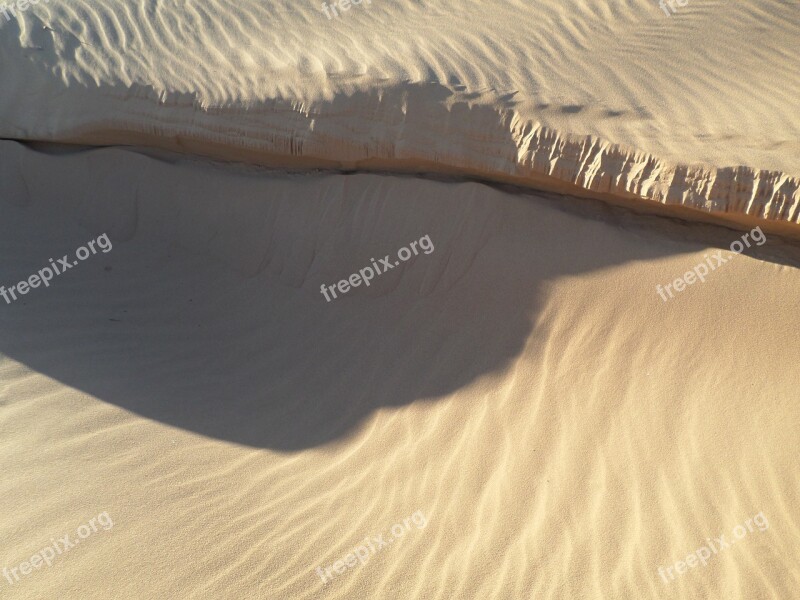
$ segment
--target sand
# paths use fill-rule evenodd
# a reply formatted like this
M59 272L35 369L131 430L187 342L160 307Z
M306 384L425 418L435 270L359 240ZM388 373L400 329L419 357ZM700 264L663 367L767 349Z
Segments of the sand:
M800 26L796 3L759 0L740 3L693 0L667 17L654 0L617 0L597 6L578 0L437 3L374 0L327 20L318 2L243 0L239 2L84 0L69 2L40 3L4 25L0 37L4 91L0 96L0 137L114 144L144 143L214 156L275 164L280 160L306 166L323 165L352 169L369 167L465 173L506 179L571 193L580 191L766 221L800 223L800 132L796 100L800 92Z
M797 299L800 295L797 6L756 0L745 5L691 0L668 18L654 2L533 2L441 4L371 0L329 21L314 3L49 1L0 26L0 283L7 289L104 234L111 244L10 303L0 300L0 582L3 598L136 599L559 599L563 598L792 599L800 588L800 515ZM426 236L433 247L327 302L319 287L333 284ZM657 290L716 256L726 262L664 302ZM734 543L681 573L674 564L723 536ZM49 564L19 566L46 548L58 548ZM747 232L751 246L737 256L729 248Z

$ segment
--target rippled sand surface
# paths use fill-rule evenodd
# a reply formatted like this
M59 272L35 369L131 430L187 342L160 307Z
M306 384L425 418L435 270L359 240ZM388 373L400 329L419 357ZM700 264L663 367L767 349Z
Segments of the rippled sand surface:
M50 153L0 141L0 284L8 287L105 232L114 248L95 255L8 306L0 300L0 567L12 568L104 511L114 521L12 585L0 577L3 598L458 599L636 598L791 599L800 587L800 487L797 446L800 435L800 346L797 341L798 251L775 236L731 259L728 246L744 232L635 214L598 203L482 185L373 174L292 174L114 149ZM427 234L435 247L327 304L319 291ZM760 513L768 523L666 584L657 569L669 566ZM666 303L655 291L721 250L728 261ZM358 545L370 548L366 564L343 564ZM316 569L333 573L325 584Z
M319 0L47 0L0 19L0 546L0 599L134 600L560 600L565 599L800 600L800 349L797 308L800 294L800 8L795 0L691 0L662 11L657 0L363 1L329 20ZM357 288L351 274L380 265L383 273ZM58 264L64 271L45 285L29 277Z
M800 225L800 124L797 107L800 88L800 10L796 0L688 0L665 13L656 0L459 0L367 0L329 19L318 0L51 0L33 6L8 23L0 16L0 134L2 138L108 144L143 143L222 158L243 157L252 162L354 168L468 173L535 184L538 189L599 194Z

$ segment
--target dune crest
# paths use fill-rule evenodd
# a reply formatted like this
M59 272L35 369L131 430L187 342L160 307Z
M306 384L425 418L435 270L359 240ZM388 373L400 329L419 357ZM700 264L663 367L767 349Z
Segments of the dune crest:
M663 205L691 219L705 214L733 224L773 223L780 231L794 232L800 219L800 127L792 108L800 88L800 76L780 66L800 58L800 32L791 6L758 1L743 7L692 3L668 18L651 0L637 0L602 10L574 2L512 2L498 7L470 1L451 8L409 1L374 3L330 20L314 5L246 0L233 11L221 2L188 10L178 1L130 7L120 0L82 1L73 4L41 3L1 27L0 52L7 89L0 99L0 136L11 139L102 144L140 144L271 165L464 175L643 206ZM468 23L468 28L441 28L431 22ZM390 22L392 36L381 33Z

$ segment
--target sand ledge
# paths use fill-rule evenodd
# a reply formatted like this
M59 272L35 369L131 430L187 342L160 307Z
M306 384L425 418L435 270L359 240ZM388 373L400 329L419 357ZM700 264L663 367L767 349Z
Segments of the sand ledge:
M419 85L403 84L307 104L277 99L247 107L203 107L185 94L165 94L140 86L102 91L106 100L97 112L46 132L31 132L40 140L97 145L142 145L188 152L223 160L238 160L272 166L313 168L317 167L465 175L563 193L583 195L613 201L653 203L684 210L682 217L691 219L694 210L730 223L789 225L792 231L800 221L800 179L783 173L744 166L728 167L674 164L647 153L613 144L595 137L567 135L520 116L513 108L467 102L459 93L436 84Z

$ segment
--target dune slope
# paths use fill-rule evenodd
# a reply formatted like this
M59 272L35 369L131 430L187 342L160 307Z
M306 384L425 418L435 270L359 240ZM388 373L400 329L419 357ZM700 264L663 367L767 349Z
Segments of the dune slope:
M114 523L13 585L0 578L4 598L229 598L233 599L340 598L650 598L742 600L791 597L800 584L797 455L800 420L796 300L800 292L797 250L770 238L664 303L655 286L671 281L740 237L738 231L638 216L594 202L501 192L476 183L453 184L380 175L293 175L108 149L51 155L0 142L0 175L7 184L0 198L0 272L7 287L104 232L113 245L9 305L0 305L0 462L1 566L13 567L104 510ZM434 248L328 303L319 290L427 235ZM761 525L707 562L665 582L657 572L756 516ZM324 582L315 569L335 566L367 538L382 537L387 544Z

